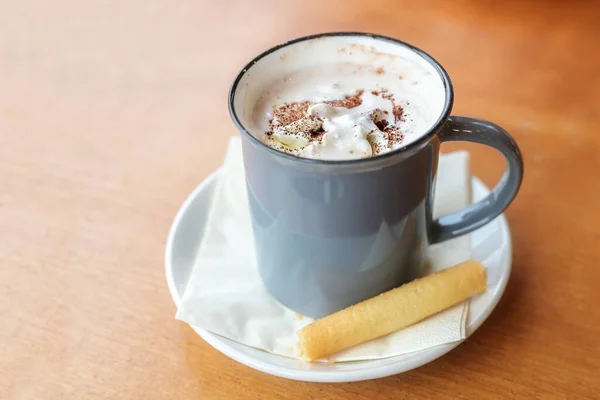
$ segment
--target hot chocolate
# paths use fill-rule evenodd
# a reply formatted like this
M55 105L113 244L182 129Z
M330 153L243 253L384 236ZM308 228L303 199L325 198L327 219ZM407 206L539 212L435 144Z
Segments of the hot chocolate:
M284 48L264 58L252 68L252 86L245 89L242 119L246 128L253 135L271 147L301 157L334 160L354 159L374 156L399 149L419 138L429 130L441 115L444 102L444 88L439 75L430 64L410 50L397 46L386 48L385 43L353 38L332 37L308 41Z

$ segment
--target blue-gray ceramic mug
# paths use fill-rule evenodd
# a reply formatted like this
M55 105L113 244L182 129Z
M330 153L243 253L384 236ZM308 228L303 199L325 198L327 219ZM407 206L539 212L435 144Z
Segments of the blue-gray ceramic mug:
M229 108L233 121L242 134L243 155L259 272L267 290L283 305L304 315L319 318L398 286L423 274L427 246L468 233L488 223L502 212L514 198L522 181L523 161L517 144L505 130L493 123L477 119L450 115L453 102L453 90L449 76L439 63L426 53L399 40L371 34L342 32L321 34L297 39L279 45L258 56L245 66L234 81L229 94ZM254 100L268 82L269 76L277 69L276 62L290 52L323 40L339 40L400 50L409 53L428 65L443 86L443 109L433 126L418 139L394 151L367 158L337 161L304 158L281 152L268 146L248 131L247 127ZM449 141L462 141L480 143L498 150L507 159L507 168L499 183L486 198L458 212L436 219L432 219L432 200L439 155L440 143ZM336 56L320 52L317 57L325 61Z

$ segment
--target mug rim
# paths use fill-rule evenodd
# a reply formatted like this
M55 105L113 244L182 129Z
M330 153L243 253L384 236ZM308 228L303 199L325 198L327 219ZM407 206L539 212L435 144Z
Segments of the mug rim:
M332 166L349 165L354 166L368 164L385 160L404 154L413 154L412 150L420 149L436 135L450 115L454 101L453 87L449 75L439 62L426 52L410 44L398 39L382 35L363 32L339 31L337 32L328 32L304 36L289 40L274 46L261 53L248 62L237 74L230 88L228 96L228 105L230 116L238 130L247 138L260 147L274 155L297 162L313 165L328 165ZM337 37L335 36L366 37L378 40L388 41L398 45L404 46L418 55L430 64L439 74L442 80L445 93L444 106L438 118L428 131L416 140L392 151L373 156L355 159L341 160L333 160L310 158L303 157L287 153L274 149L250 133L242 124L237 115L234 105L236 90L241 80L250 69L263 58L280 49L305 41L327 37Z

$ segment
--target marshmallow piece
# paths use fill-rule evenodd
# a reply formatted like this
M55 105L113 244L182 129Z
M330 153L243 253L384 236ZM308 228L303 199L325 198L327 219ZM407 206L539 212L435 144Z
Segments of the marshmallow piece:
M312 132L318 131L322 126L322 121L312 116L308 116L291 123L276 130L273 135L274 139L275 139L289 148L294 149L303 148L309 144Z
M273 134L274 138L282 144L292 149L299 149L304 147L309 144L309 138L305 137L304 133L286 133L283 131L278 131Z
M333 107L327 104L323 103L318 103L309 107L307 111L308 115L321 118L331 118L337 114L337 110Z
M377 129L373 131L367 136L367 139L370 144L373 148L374 149L379 149L388 148L389 144L389 140L385 137L384 133Z

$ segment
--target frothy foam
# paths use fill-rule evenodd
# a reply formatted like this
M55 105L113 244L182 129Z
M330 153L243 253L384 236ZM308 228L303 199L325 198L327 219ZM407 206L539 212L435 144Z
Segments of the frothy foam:
M367 157L395 150L416 140L428 131L442 113L445 96L444 85L437 71L423 58L407 47L385 40L356 36L339 37L335 36L300 42L280 49L260 60L246 72L236 90L234 106L242 124L250 133L272 147L303 157L337 160Z

